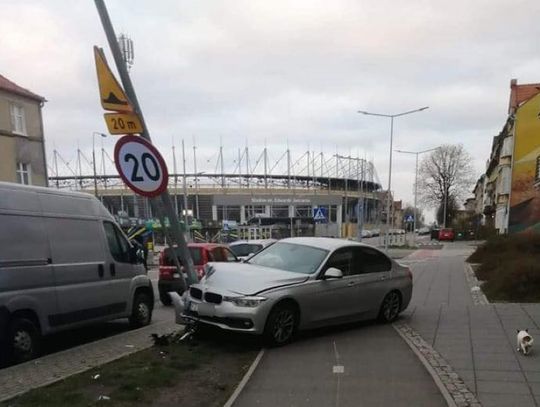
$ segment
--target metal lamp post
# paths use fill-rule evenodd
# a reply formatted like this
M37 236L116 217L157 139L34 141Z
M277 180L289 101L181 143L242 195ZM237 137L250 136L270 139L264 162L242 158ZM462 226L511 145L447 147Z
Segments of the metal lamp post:
M433 148L416 152L407 151L399 150L395 150L396 152L408 154L412 154L416 156L415 176L414 199L414 206L413 227L413 243L416 243L416 234L415 234L417 222L417 193L418 171L418 159L419 155L425 153L436 150L438 147Z
M388 251L389 230L390 226L390 220L391 196L391 185L392 163L393 141L393 134L394 118L407 115L418 112L428 109L428 106L396 114L388 114L376 113L364 111L359 111L357 112L366 115L390 118L390 138L389 161L388 188L387 191L387 217L386 221L385 244L385 251Z
M94 186L94 192L96 197L98 197L97 182L96 162L95 149L95 135L99 135L104 138L108 136L107 135L99 132L93 132L92 135L92 160L93 166Z

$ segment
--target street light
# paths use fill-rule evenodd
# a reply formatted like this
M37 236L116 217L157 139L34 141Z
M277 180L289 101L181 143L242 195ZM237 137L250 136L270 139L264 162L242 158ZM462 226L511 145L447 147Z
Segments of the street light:
M416 156L415 178L414 197L414 206L413 227L413 243L416 243L416 234L415 234L417 222L417 193L418 171L418 156L421 154L436 150L439 148L438 147L425 150L415 152L399 150L394 150L397 152L407 154L412 154Z
M99 135L104 138L108 136L107 135L99 132L93 132L92 135L92 158L93 166L94 184L94 188L95 196L98 197L97 184L96 162L95 151L95 135Z
M358 111L360 114L382 117L390 118L390 138L389 161L388 190L387 191L387 217L386 222L385 245L385 251L388 251L389 230L390 224L390 216L391 198L390 194L391 188L392 158L393 146L393 128L394 118L407 115L418 112L428 109L428 106L408 111L396 114L389 114L375 113L364 111Z

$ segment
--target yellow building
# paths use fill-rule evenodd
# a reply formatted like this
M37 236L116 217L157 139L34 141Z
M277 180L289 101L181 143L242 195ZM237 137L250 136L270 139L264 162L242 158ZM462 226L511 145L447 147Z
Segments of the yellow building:
M19 183L43 186L47 186L48 182L43 130L42 109L46 99L16 84L0 74L0 181Z

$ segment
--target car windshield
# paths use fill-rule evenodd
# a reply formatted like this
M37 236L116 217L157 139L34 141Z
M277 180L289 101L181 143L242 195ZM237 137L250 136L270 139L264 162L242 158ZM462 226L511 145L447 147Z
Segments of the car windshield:
M323 249L297 244L278 242L264 250L250 259L249 263L266 267L279 269L298 273L311 274L317 270L329 252Z

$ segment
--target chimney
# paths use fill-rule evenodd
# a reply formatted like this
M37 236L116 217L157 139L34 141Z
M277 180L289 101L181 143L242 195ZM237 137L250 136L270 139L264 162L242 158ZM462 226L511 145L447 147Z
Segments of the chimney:
M510 88L511 90L509 103L508 114L510 115L514 113L517 107L517 89L518 85L517 83L517 79L511 79L510 84Z

